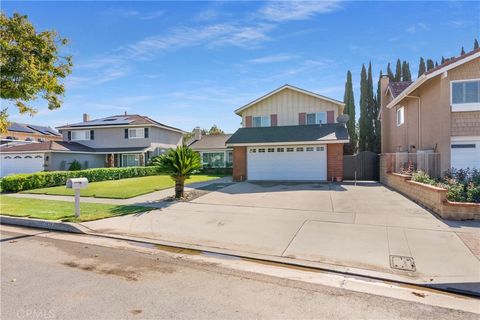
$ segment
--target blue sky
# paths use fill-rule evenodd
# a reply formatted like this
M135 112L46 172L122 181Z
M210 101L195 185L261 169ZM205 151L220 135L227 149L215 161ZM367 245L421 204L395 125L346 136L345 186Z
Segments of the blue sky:
M158 121L187 130L197 126L208 128L215 123L229 133L239 128L240 118L233 113L235 109L286 83L342 100L346 71L352 70L358 111L358 82L362 63L372 62L374 75L385 69L388 62L395 63L397 57L410 62L412 75L416 76L419 56L440 60L441 56L457 56L463 45L467 51L472 49L474 38L480 35L480 2L474 2L263 2L65 2L10 2L3 2L2 9L8 14L17 12L28 15L38 30L55 29L64 37L70 39L70 43L63 53L72 54L74 61L73 73L66 79L66 93L62 108L53 112L48 110L44 101L35 101L39 113L33 118L16 114L14 108L10 106L11 120L15 121L56 126L80 121L84 111L96 118L127 112L147 115Z

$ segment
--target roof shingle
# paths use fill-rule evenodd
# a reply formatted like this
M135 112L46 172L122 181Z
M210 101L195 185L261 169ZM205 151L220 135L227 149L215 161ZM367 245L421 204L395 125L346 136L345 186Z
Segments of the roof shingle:
M200 140L196 140L189 144L189 147L193 149L193 150L216 149L225 149L226 147L226 141L233 135L231 134L217 134L213 135L203 135Z

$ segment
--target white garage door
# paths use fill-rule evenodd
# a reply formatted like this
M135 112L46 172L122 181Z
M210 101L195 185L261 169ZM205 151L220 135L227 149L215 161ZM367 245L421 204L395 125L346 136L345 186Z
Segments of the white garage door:
M451 166L454 168L475 168L480 169L480 136L479 138L468 140L460 138L452 138L451 147Z
M13 174L22 173L31 173L45 170L44 169L44 155L41 153L33 153L29 154L1 154L0 162L1 172L1 177Z
M315 181L327 179L327 159L326 155L327 147L324 145L320 146L279 146L251 147L247 148L247 176L249 180L306 180Z

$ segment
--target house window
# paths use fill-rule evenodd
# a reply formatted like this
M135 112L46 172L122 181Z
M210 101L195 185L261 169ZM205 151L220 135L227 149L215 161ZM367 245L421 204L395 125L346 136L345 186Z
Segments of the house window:
M297 147L296 150L298 152L303 152L304 150L304 148L302 147Z
M232 167L233 161L233 151L227 151L227 167Z
M265 148L259 148L258 151L260 153L264 153L265 152Z
M71 131L71 140L73 141L90 140L91 136L90 134L90 130L79 130L75 131Z
M138 154L123 154L122 157L122 166L124 167L139 166L140 164L140 155Z
M252 119L253 127L269 127L270 125L270 116L253 116Z
M463 148L461 149L470 148L476 148L476 145L474 144L453 144L452 143L451 148L456 149L458 149Z
M318 112L316 113L308 113L306 116L306 123L307 125L320 124L327 123L327 117L326 112Z
M310 152L314 151L314 148L312 147L306 147L306 151L309 152Z
M206 165L212 167L224 167L225 165L225 156L224 152L203 152L202 155L202 161L203 165Z
M452 111L473 111L480 110L480 80L467 80L463 81L451 81L451 101Z
M267 152L272 153L270 152L275 152L275 148L269 148L268 147Z
M400 107L399 109L398 107L396 114L397 112L397 126L401 126L404 122L404 107Z
M284 148L277 148L277 152L284 152Z
M324 147L316 147L316 151L324 151Z
M294 152L294 148L288 147L290 148L286 148L286 152Z
M252 153L256 153L256 149L249 149L249 152Z
M145 136L145 129L143 128L132 128L128 129L128 139L135 139L144 138Z

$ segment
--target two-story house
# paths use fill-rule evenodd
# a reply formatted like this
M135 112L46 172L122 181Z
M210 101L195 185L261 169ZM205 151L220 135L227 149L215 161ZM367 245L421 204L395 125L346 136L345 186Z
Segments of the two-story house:
M37 125L20 123L16 122L9 123L9 125L5 133L0 134L0 143L2 146L9 145L25 144L37 142L51 141L51 140L55 141L62 140L61 135L55 130L50 127L46 126L41 126Z
M70 164L75 160L79 162L83 168L112 167L142 166L148 163L149 159L164 152L168 149L182 144L183 131L179 129L160 123L146 116L138 115L119 115L98 119L90 120L88 115L84 114L82 122L61 126L57 128L63 139L62 141L54 141L2 148L1 152L2 176L15 173L26 173L47 170L68 170Z
M279 180L316 181L341 179L343 172L343 144L350 142L345 124L336 122L337 117L342 114L344 106L342 102L289 85L285 85L241 107L234 112L242 118L242 128L238 129L226 142L227 146L233 148L233 178L238 181L247 180Z
M458 57L448 60L443 64L426 72L413 82L391 83L388 77L381 77L381 89L382 95L381 102L382 154L395 154L397 158L403 154L427 155L432 154L437 156L439 163L435 163L439 170L435 173L439 175L451 168L480 168L480 48Z

